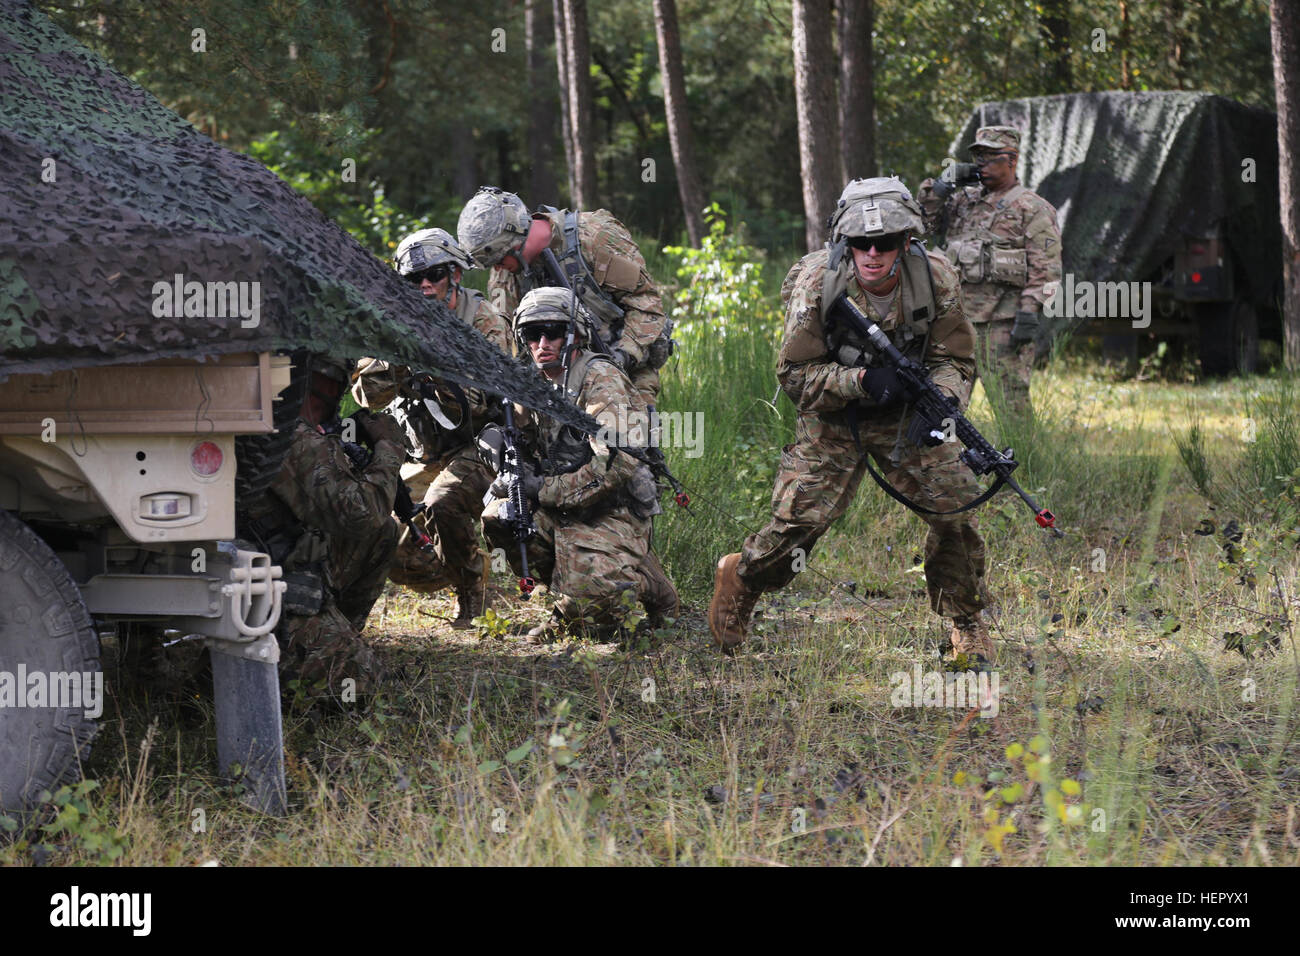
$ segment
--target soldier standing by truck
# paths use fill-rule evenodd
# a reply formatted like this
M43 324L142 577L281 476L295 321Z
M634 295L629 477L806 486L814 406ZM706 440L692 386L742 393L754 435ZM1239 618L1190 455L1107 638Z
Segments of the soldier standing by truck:
M1054 206L1018 182L1017 169L1021 139L1019 131L1009 126L981 127L969 149L980 184L959 188L966 177L926 179L917 194L926 214L927 231L944 239L944 252L960 274L964 307L979 336L979 372L987 383L995 381L994 395L1018 420L1031 420L1030 379L1038 341L1043 341L1042 312L1049 284L1062 280L1061 239Z
M432 540L432 548L421 548L409 531L403 533L389 575L394 581L424 594L450 586L455 589L458 607L452 628L467 629L485 607L485 556L479 545L478 523L484 497L494 474L479 460L473 439L483 426L499 416L500 402L475 389L465 389L377 359L362 359L352 396L365 408L387 408L405 426L410 452L425 467L409 481L419 489L426 486L423 512L413 520ZM404 279L419 286L426 297L441 299L457 317L480 332L507 355L511 353L509 324L479 292L461 287L462 272L475 264L446 231L435 228L418 231L402 240L397 249L394 266Z
M396 526L390 517L405 455L402 429L390 416L359 411L353 420L374 453L363 470L352 463L338 434L325 434L322 427L337 420L338 404L349 379L346 365L327 358L312 361L307 395L279 474L268 490L244 506L241 534L255 539L284 569L285 582L281 674L288 679L299 678L307 692L337 697L345 691L343 680L353 679L357 695L373 693L381 673L373 653L360 634L373 605L382 592L397 542Z

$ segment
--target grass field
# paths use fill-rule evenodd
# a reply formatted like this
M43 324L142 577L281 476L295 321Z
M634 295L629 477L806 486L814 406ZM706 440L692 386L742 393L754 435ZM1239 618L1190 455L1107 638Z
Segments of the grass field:
M774 328L770 314L747 324L686 326L684 356L665 375L664 409L704 414L703 456L668 455L695 498L692 513L662 517L655 540L684 597L683 615L647 649L573 642L538 648L510 634L542 619L548 600L514 601L508 575L497 575L496 623L476 633L451 631L452 597L424 598L390 584L366 631L393 675L374 706L324 717L313 711L285 714L291 815L279 820L254 813L217 777L212 703L201 694L138 684L105 653L110 696L84 784L54 796L55 819L0 848L0 862L175 864L856 864L1011 865L1049 863L1147 865L1300 864L1300 743L1297 739L1296 539L1291 472L1296 466L1288 383L1260 378L1199 385L1115 380L1097 367L1059 360L1034 380L1039 427L1013 438L1022 455L1021 482L1058 515L1066 537L1050 539L1009 492L982 508L999 651L997 711L900 702L901 675L936 671L944 625L929 612L919 560L924 526L869 483L790 588L760 601L752 639L734 660L714 652L704 620L713 563L764 522L778 452L792 425L788 400L771 405ZM970 416L996 435L995 417L979 392Z

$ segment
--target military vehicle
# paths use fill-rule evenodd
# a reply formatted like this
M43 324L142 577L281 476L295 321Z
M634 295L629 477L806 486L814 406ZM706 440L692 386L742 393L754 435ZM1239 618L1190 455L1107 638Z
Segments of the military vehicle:
M1281 260L1276 115L1219 96L1197 92L1104 92L1050 96L988 103L976 107L950 148L953 159L966 161L965 149L982 125L1011 125L1024 135L1018 171L1021 181L1056 207L1062 231L1064 282L1054 331L1104 337L1108 353L1135 360L1140 339L1194 338L1204 374L1255 371L1261 335L1280 339ZM1133 308L1135 295L1143 295L1144 316Z
M181 638L197 635L212 652L219 761L224 772L242 766L255 804L273 813L285 809L276 632L283 582L268 556L235 537L238 504L274 479L304 396L306 373L289 355L375 356L433 371L442 377L504 396L593 432L599 425L557 395L529 366L508 358L439 303L432 303L264 167L213 142L60 30L25 0L0 0L0 263L0 811L24 811L45 791L78 774L95 726L100 632L125 622L153 622Z

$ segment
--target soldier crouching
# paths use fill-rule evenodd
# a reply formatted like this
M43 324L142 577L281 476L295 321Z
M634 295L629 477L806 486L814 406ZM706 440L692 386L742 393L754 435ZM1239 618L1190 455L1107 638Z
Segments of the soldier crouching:
M679 598L650 547L651 519L659 511L657 486L649 467L629 454L554 420L533 415L523 424L522 491L533 507L534 534L527 540L529 571L559 595L550 621L528 633L531 640L553 640L566 635L583 635L603 639L619 636L638 601L644 605L651 627L676 611ZM638 397L626 375L607 357L583 349L588 318L569 292L558 288L539 288L525 295L513 319L517 340L544 375L574 403L602 423L619 421L619 411L637 407ZM504 549L516 573L524 573L514 528L506 513L507 478L503 475L492 485L493 498L483 512L483 530L490 544ZM573 347L565 357L572 309L576 313ZM615 443L627 446L626 436L618 435Z
M242 508L240 534L257 541L283 569L288 584L282 627L281 673L284 679L299 679L307 692L339 697L346 691L343 681L351 678L358 696L374 692L381 673L372 651L360 635L372 606L381 595L397 542L397 530L390 518L405 452L401 429L391 417L360 412L354 417L362 436L374 451L364 468L351 461L338 434L325 434L321 426L337 420L338 404L349 377L345 366L337 361L316 359L313 364L307 396L277 478L267 491Z
M365 408L386 407L405 426L410 454L424 466L409 478L413 494L422 495L425 509L413 522L431 539L432 547L422 548L404 529L389 574L390 579L423 594L453 587L457 597L457 613L452 628L468 629L485 608L485 556L479 546L478 524L484 496L494 476L480 460L472 436L498 415L499 403L476 389L460 387L380 360L362 359L352 396ZM461 286L463 270L475 267L473 261L446 231L434 227L407 236L396 249L395 266L404 279L418 285L427 297L441 299L456 316L479 331L506 354L510 354L509 324L477 291ZM430 400L439 408L444 421L436 421L430 409Z

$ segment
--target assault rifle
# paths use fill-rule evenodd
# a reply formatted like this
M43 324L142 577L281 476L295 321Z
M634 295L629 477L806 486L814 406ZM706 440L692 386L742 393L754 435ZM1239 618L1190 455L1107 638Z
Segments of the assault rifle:
M411 496L410 489L399 477L393 508L393 512L406 526L421 551L428 553L434 550L431 538L414 524L414 518L426 510L426 504L415 505ZM342 449L357 470L364 471L373 459L373 449L355 442L341 441ZM343 425L341 418L336 417L333 421L322 425L322 431L327 434L343 435Z
M869 319L844 292L832 303L831 315L844 321L869 340L879 353L896 372L909 402L915 406L915 414L935 430L951 420L956 435L966 447L959 458L977 477L992 473L997 479L993 486L973 502L958 510L965 510L989 498L1005 483L1032 509L1038 526L1051 530L1056 537L1064 536L1056 527L1054 514L1036 503L1011 476L1018 465L1011 447L999 452L963 415L956 400L949 397L934 384L927 369L903 355L876 324ZM886 485L881 486L914 510L923 510Z
M535 579L529 573L527 553L527 542L536 531L529 508L529 504L522 487L522 463L518 445L519 432L515 422L512 402L508 398L503 400L505 425L502 431L504 438L501 470L508 476L508 488L505 507L505 520L512 530L520 551L522 573L519 582L521 597L527 601L536 585Z

